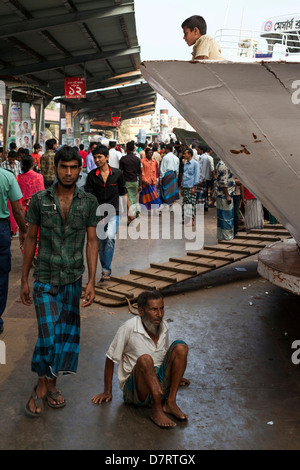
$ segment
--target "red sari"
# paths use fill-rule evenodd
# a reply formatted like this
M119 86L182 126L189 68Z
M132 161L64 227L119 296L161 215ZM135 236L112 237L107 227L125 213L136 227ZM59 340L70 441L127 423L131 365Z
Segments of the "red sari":
M28 210L29 203L33 194L37 192L45 189L44 184L44 180L42 175L32 170L27 171L29 172L24 173L20 173L17 177L17 181L20 187L23 196L20 202L25 212ZM36 248L35 257L37 256L38 250L38 236L37 239L37 244Z

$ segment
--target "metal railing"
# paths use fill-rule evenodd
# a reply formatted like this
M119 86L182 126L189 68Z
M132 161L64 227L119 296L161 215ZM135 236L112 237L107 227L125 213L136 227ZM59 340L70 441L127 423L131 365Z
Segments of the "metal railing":
M220 29L215 34L214 38L220 45L224 58L229 60L262 58L266 59L270 58L275 59L285 58L288 56L293 56L300 59L300 31L279 32L273 33L266 33L259 31L231 29Z

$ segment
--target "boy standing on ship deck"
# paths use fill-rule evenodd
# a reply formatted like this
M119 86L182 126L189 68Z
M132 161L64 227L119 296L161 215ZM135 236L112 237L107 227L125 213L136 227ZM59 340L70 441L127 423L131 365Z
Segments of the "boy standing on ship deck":
M193 60L225 60L221 54L221 50L217 42L213 38L206 34L207 28L206 22L202 16L195 15L188 18L182 23L182 27L184 34L183 38L186 42L188 46L193 46L192 56Z

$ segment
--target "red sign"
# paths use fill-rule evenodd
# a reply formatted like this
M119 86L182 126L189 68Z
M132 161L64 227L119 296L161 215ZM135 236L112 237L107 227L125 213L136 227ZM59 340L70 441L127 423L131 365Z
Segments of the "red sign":
M112 115L111 119L112 121L112 125L116 127L120 127L121 125L121 116L115 116L113 117Z
M85 78L83 77L68 77L66 78L65 79L65 98L70 99L81 99L86 97L86 87Z

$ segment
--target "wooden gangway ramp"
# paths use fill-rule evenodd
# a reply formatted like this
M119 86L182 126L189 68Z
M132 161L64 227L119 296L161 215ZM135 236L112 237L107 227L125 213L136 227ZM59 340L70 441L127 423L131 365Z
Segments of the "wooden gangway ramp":
M204 246L200 251L188 251L183 257L172 257L167 261L163 263L151 263L149 268L141 270L135 269L131 269L128 274L121 277L112 275L110 281L100 282L96 285L96 295L95 302L107 306L120 306L133 303L142 291L156 289L162 291L166 288L188 280L192 278L209 272L236 262L256 254L266 246L284 239L291 237L288 231L278 224L267 225L261 230L253 230L248 234L241 232L231 241L224 241L212 246Z

